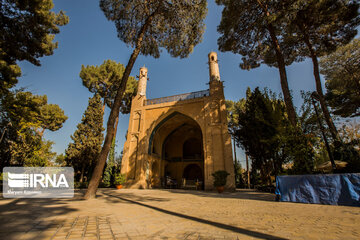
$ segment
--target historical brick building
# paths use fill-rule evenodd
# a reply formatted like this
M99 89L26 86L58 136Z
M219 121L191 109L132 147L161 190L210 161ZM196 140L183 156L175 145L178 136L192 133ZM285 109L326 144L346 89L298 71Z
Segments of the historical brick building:
M124 152L121 171L127 175L127 187L134 188L160 188L169 183L165 179L171 179L172 187L181 187L187 183L197 182L201 188L208 190L213 189L213 179L211 174L218 170L225 170L230 173L226 188L231 189L235 188L233 159L232 154L231 139L227 129L227 116L223 88L223 84L220 80L219 70L216 53L212 52L208 55L210 79L208 90L154 99L146 99L147 67L140 68L138 91L132 102L127 138L124 147Z

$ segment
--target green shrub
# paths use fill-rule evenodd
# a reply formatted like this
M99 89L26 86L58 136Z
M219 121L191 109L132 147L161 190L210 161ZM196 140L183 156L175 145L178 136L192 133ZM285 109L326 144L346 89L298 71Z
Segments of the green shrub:
M229 173L223 170L220 170L215 172L211 175L214 177L214 186L216 187L221 186L225 186L227 181L227 176L230 175Z
M125 174L117 173L115 175L114 184L117 185L121 185L125 183L126 182L126 178Z
M77 189L87 188L88 186L88 182L74 182L74 188Z

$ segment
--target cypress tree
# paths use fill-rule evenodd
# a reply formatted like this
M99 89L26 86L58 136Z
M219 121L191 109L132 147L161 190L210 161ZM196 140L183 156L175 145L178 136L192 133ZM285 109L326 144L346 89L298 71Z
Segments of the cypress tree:
M73 142L69 144L68 148L66 151L66 163L74 167L75 173L80 172L80 176L79 181L82 182L86 173L89 173L94 166L101 149L101 145L103 141L103 133L104 129L102 125L103 119L102 103L100 95L96 94L91 98L89 99L89 103L80 123L77 125L77 129L71 137Z

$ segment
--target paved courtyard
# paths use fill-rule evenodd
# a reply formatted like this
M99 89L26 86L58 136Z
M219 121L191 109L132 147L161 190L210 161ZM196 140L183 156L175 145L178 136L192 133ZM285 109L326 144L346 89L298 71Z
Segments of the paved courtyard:
M240 190L234 193L227 193L221 194L210 192L204 192L177 190L161 190L99 189L97 199L86 201L80 199L81 192L77 192L75 199L0 199L0 239L124 239L360 239L360 207L351 207L274 202L274 195L252 191Z

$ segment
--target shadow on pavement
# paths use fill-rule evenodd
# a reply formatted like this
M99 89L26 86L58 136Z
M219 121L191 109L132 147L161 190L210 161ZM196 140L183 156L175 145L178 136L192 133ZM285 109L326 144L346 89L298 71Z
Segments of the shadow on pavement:
M125 195L121 194L121 197L105 192L102 193L112 198L116 198L121 200L121 201L139 205L143 207L149 208L169 215L175 216L193 221L213 226L219 228L246 235L257 238L264 239L276 239L283 240L287 238L282 238L280 237L267 234L241 228L225 224L212 221L199 218L171 211L153 206L134 200L129 199L124 197Z
M159 202L166 202L171 200L167 198L161 198L145 196L141 196L131 193L126 193L122 192L121 195L125 198L129 198L134 200L132 201L149 202L154 202L152 201ZM114 196L110 194L114 192L114 190L112 189L101 189L101 194L99 197L103 198L107 201L110 202L115 203L114 199L111 199L113 198L108 196ZM121 199L119 199L115 202L128 202Z
M156 189L159 190L174 193L186 194L190 194L202 197L217 198L232 198L250 200L267 201L274 202L275 200L275 194L267 193L263 192L259 192L255 190L247 189L238 189L237 188L235 192L224 192L220 194L216 192L207 191L199 190L193 190L173 189Z
M0 198L0 239L21 239L25 234L30 233L33 238L31 239L42 239L49 238L48 234L45 236L42 231L53 228L55 234L56 229L59 224L52 221L47 220L47 218L57 216L64 215L77 210L68 206L67 202L73 200L69 199L47 199L25 198L8 199Z

